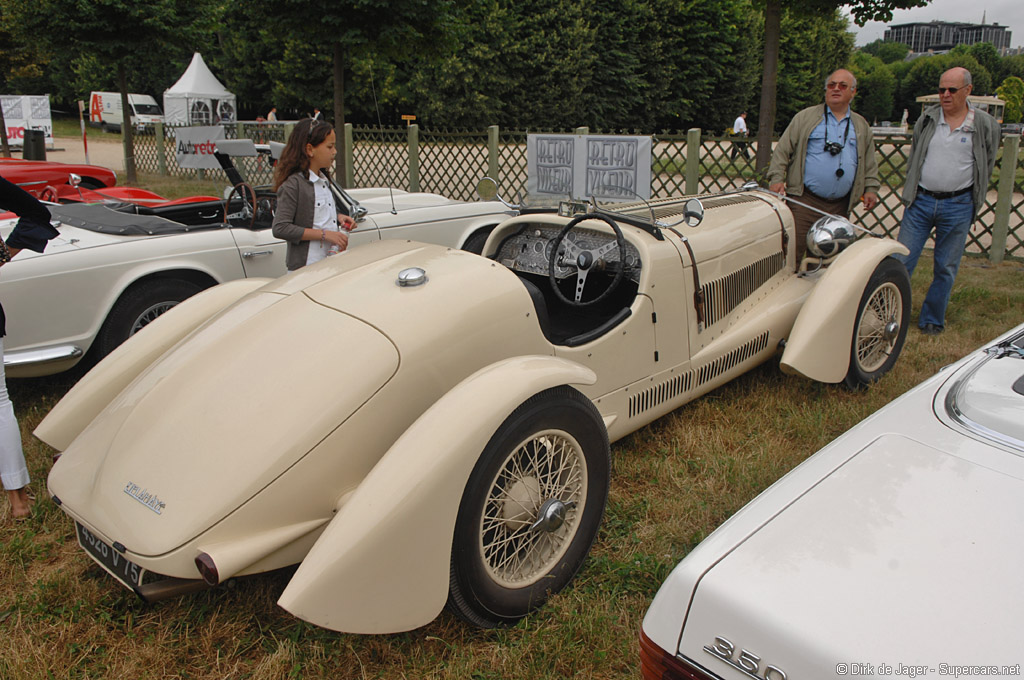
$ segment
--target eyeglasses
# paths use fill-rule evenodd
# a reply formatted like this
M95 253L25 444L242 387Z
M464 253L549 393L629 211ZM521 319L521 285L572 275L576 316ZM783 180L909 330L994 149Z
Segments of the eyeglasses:
M826 84L827 89L834 89L845 90L849 88L850 86L847 82L841 82L831 81Z
M939 95L944 94L948 91L952 95L954 95L960 90L964 88L952 87L939 87L938 90Z

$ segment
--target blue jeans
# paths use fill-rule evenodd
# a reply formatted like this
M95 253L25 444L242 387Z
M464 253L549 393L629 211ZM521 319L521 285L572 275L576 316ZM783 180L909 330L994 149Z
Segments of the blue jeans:
M928 323L941 328L945 326L945 314L974 214L973 198L970 191L961 195L941 200L921 193L917 194L912 204L905 209L897 239L911 251L907 256L895 256L903 261L911 276L922 251L934 228L934 275L921 309L918 325L923 328Z

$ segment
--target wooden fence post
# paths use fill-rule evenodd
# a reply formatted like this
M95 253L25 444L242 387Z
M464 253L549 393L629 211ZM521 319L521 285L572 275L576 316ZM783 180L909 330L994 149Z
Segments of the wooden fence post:
M499 172L499 132L500 130L498 125L492 125L488 127L488 167L487 176L493 178L497 183Z
M692 128L687 131L685 180L686 184L686 194L691 195L699 193L699 179L701 148L701 128Z
M1001 163L994 223L992 229L992 241L990 246L989 259L992 264L1000 264L1003 260L1005 255L1009 224L1009 216L1013 198L1014 179L1017 167L1020 139L1020 135L1008 135L1003 138L1003 154Z
M409 192L419 192L419 153L418 124L413 123L408 126L409 168Z
M154 134L154 140L156 149L157 163L157 170L160 175L165 176L169 175L167 167L164 131L164 124L161 120L155 123Z
M351 123L345 123L343 130L343 147L344 179L343 188L351 188L354 184L354 157L353 134L353 127ZM287 130L288 137L291 131Z

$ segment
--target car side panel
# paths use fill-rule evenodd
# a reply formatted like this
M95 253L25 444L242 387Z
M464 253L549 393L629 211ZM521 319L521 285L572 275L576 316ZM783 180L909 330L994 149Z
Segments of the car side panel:
M545 389L564 384L587 385L597 381L593 371L568 361L547 356L522 356L501 361L474 373L436 402L395 443L352 494L344 496L337 513L298 569L277 603L294 615L320 626L350 633L385 633L410 630L432 621L444 606L448 591L450 556L454 526L463 490L480 454L503 420L528 398Z
M785 373L797 374L822 382L837 383L843 380L848 370L856 314L863 291L876 267L884 258L898 253L905 254L909 251L901 244L891 239L864 238L854 243L831 264L815 287L796 319L781 360L781 368Z

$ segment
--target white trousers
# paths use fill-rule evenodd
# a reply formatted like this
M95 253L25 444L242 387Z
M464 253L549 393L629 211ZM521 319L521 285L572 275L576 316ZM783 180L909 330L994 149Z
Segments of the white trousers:
M30 481L29 474L23 452L19 425L16 419L13 405L8 394L2 358L3 354L3 339L0 337L0 478L5 489L10 490L16 490L25 487Z

